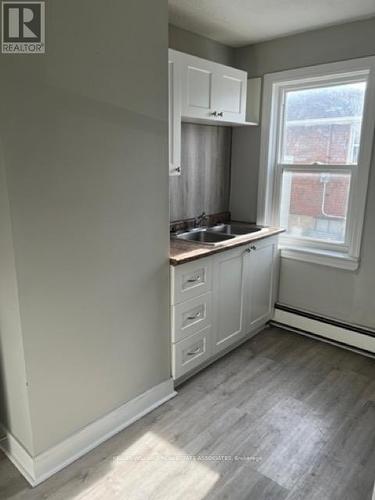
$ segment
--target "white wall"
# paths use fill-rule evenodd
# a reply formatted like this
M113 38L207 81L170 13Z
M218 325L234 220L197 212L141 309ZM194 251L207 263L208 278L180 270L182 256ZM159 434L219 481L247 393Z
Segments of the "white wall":
M375 300L374 296L375 278L375 155L373 155L370 177L360 268L356 273L322 266L282 259L279 301L284 304L351 323L375 329ZM313 31L235 50L236 65L249 72L249 77L261 76L265 73L347 59L375 55L375 18L369 20ZM256 193L258 181L260 130L248 128L233 131L233 150L237 151L232 158L232 216L247 220L256 220Z
M34 442L31 450L23 436L21 442L33 455L42 452L84 426L169 377L168 254L167 72L168 20L166 0L134 0L105 2L97 0L50 0L46 7L47 54L43 56L0 56L0 130L10 206L22 328L22 336L28 382L31 423Z

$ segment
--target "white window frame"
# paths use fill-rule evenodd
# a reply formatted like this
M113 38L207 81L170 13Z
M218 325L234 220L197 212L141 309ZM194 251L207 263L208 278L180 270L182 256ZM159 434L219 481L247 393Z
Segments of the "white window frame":
M282 235L280 236L281 257L352 270L357 269L359 265L361 242L365 211L368 182L373 146L375 122L375 57L363 58L268 74L264 76L264 83L262 109L261 143L258 197L257 223L261 225L280 226L280 212L282 169L275 167L279 164L277 156L281 139L279 135L282 129L283 109L282 100L286 90L308 88L324 84L351 83L367 77L367 81L358 165L354 168L350 165L323 165L324 170L339 173L350 171L352 175L349 197L346 242L340 245L319 240L310 240ZM314 170L314 165L286 165L288 171L301 171L310 172Z

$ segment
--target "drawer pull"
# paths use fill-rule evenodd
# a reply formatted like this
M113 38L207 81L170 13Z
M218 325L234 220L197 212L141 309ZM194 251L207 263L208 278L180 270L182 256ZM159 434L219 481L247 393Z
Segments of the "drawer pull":
M188 283L192 283L199 282L201 279L201 277L199 276L195 278L191 278L187 280Z
M188 352L188 353L186 354L190 356L195 355L201 352L201 347L197 347L197 348L193 350Z
M201 313L200 311L198 312L194 315L192 316L188 316L187 319L189 320L193 320L197 319L201 317Z

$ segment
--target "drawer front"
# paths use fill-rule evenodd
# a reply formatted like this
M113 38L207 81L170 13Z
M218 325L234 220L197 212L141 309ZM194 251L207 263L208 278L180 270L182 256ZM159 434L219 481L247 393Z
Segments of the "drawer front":
M174 379L178 378L193 369L198 367L210 358L211 354L211 326L208 327L197 333L175 344L172 344L172 375Z
M176 304L203 294L211 290L212 286L212 259L208 258L204 258L179 266L171 266L171 304Z
M196 298L191 299L182 303L172 306L172 342L177 342L185 338L194 334L212 323L212 296L211 291Z

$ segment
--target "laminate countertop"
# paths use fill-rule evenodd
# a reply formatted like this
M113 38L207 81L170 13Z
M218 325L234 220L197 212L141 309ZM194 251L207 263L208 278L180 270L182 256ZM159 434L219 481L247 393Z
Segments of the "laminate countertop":
M279 234L286 230L278 227L262 227L261 231L237 236L233 239L227 240L222 243L214 245L209 245L173 238L170 241L170 264L175 266L205 257L243 245L268 237ZM233 221L236 225L255 226L254 224L239 223Z

